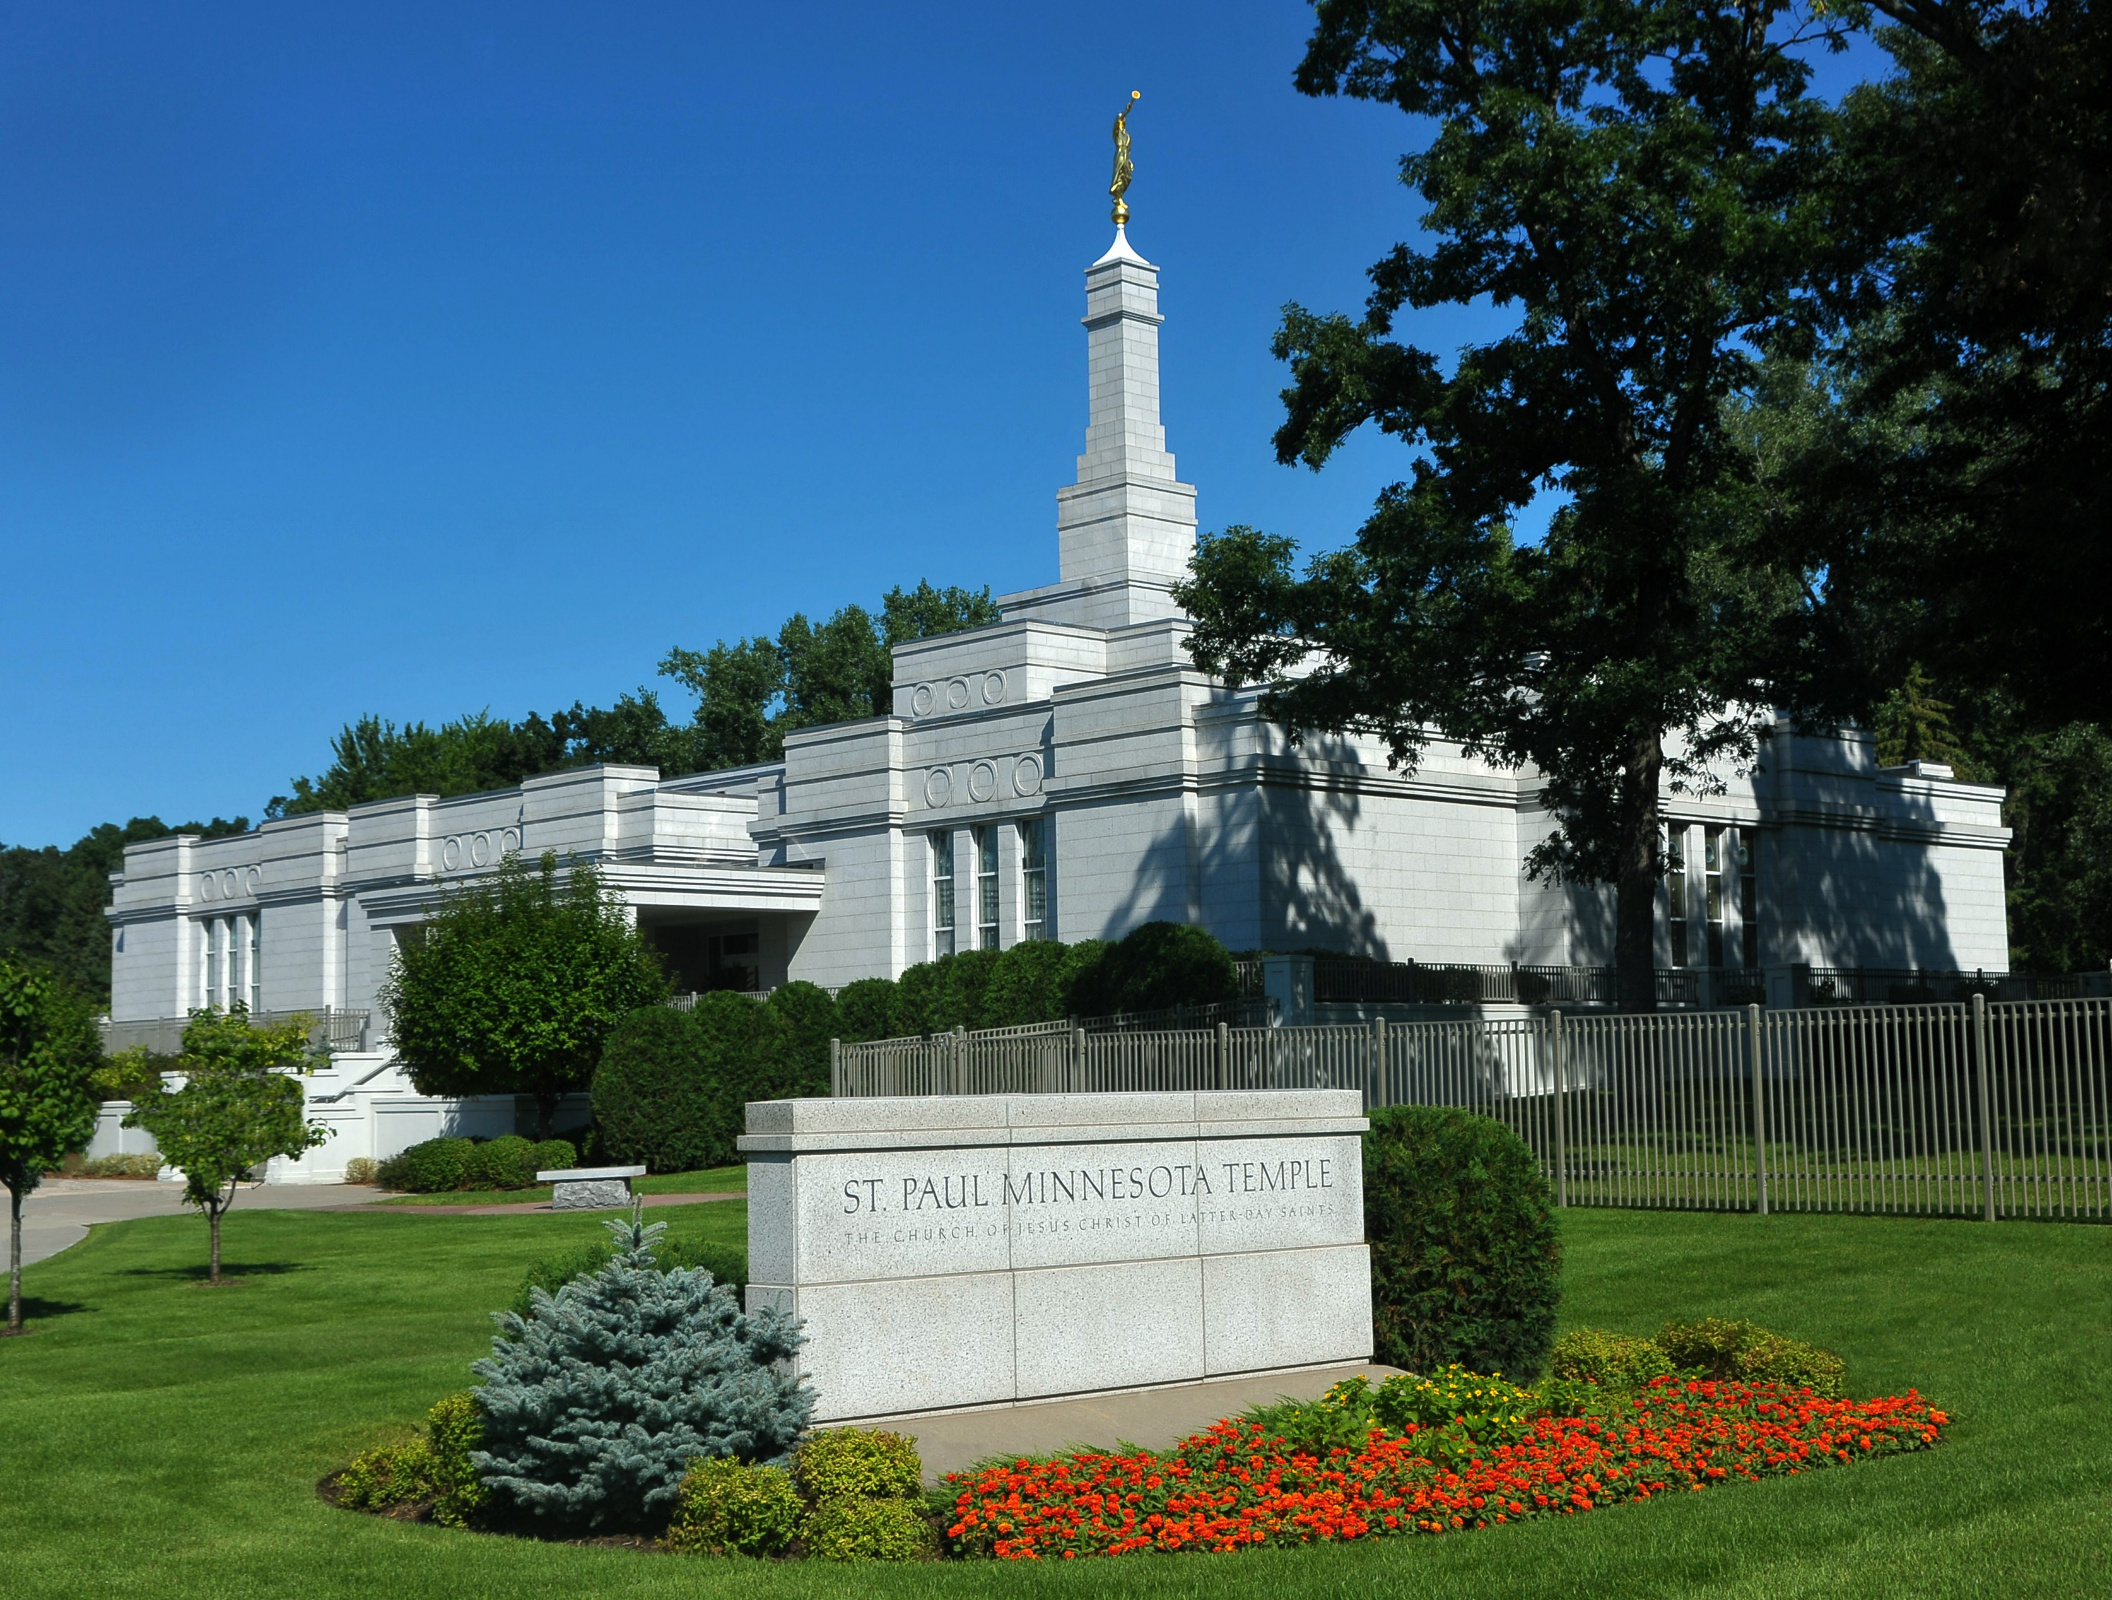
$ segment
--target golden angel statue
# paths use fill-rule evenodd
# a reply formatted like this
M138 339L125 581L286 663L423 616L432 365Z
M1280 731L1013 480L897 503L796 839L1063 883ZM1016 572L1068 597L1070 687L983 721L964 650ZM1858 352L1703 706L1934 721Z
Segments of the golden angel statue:
M1113 177L1109 191L1114 201L1111 219L1119 226L1127 223L1129 212L1124 197L1132 179L1134 170L1131 158L1131 139L1126 119L1141 97L1141 91L1133 91L1129 103L1122 108L1114 122L1113 135L1115 146Z

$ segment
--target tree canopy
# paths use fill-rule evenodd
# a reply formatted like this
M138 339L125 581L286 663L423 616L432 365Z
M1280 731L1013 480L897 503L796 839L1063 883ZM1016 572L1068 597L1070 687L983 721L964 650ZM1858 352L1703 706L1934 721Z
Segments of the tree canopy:
M87 1002L64 980L0 955L0 1179L10 1196L10 1268L7 1328L12 1333L21 1329L21 1203L47 1170L86 1144L94 1129L98 1104L94 1077L102 1062L101 1043Z
M546 853L533 871L515 855L491 874L445 891L423 925L400 944L379 996L395 1051L421 1093L439 1095L521 1094L533 1097L539 1112L539 1138L550 1138L559 1099L587 1087L611 1030L630 1012L665 1000L669 986L655 957L590 863L570 862L561 878L556 856Z
M209 1220L209 1282L221 1282L223 1217L241 1186L261 1183L270 1158L299 1156L329 1139L329 1129L305 1121L306 1098L301 1076L328 1061L327 1051L310 1041L311 1020L305 1016L256 1026L239 1005L228 1012L196 1011L185 1031L180 1055L168 1065L185 1079L173 1092L157 1082L125 1120L152 1133L164 1162L184 1172L186 1200Z
M1318 467L1366 421L1418 448L1411 480L1387 490L1350 549L1320 557L1294 576L1292 543L1241 527L1202 542L1182 602L1196 618L1195 659L1235 681L1273 682L1266 708L1295 727L1376 734L1399 765L1414 766L1433 726L1498 765L1537 767L1553 831L1528 860L1534 875L1616 885L1616 954L1624 1006L1652 1007L1660 785L1712 790L1725 766L1751 760L1768 724L1776 664L1794 640L1811 572L1774 514L1754 399L1772 381L1760 351L1803 323L1828 235L1811 176L1827 157L1828 109L1808 94L1810 50L1839 44L1841 24L1765 4L1590 0L1526 6L1457 0L1322 0L1297 87L1395 104L1430 135L1402 164L1403 181L1425 201L1429 249L1400 245L1371 269L1374 288L1361 321L1288 307L1275 347L1293 372L1277 454ZM1445 361L1393 336L1400 311L1485 298L1517 313L1511 332ZM1537 548L1513 539L1510 519L1544 487L1567 497Z

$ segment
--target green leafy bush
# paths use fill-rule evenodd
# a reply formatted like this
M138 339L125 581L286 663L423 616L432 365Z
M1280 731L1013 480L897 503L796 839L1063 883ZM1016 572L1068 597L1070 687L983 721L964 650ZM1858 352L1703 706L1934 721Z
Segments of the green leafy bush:
M463 1186L472 1189L508 1190L530 1187L535 1181L537 1147L535 1142L517 1135L507 1135L474 1145L464 1163Z
M462 1187L473 1142L468 1138L440 1137L413 1145L381 1164L381 1181L385 1187L419 1193L431 1193L451 1191Z
M355 1157L347 1160L342 1180L348 1185L370 1185L379 1182L379 1164L369 1157Z
M1557 1378L1592 1383L1607 1389L1628 1389L1674 1373L1675 1367L1655 1340L1605 1330L1587 1328L1573 1330L1556 1341L1549 1360L1549 1372Z
M1023 941L1000 953L979 996L977 1014L967 1025L974 1028L1012 1028L1065 1019L1069 1014L1066 1004L1074 948L1047 939Z
M739 1299L747 1284L747 1257L743 1247L684 1235L662 1236L655 1254L655 1263L664 1269L705 1270L715 1282L731 1288ZM533 1308L536 1289L552 1295L568 1283L600 1271L616 1253L614 1245L606 1238L587 1241L570 1251L538 1261L525 1276L509 1309L525 1319Z
M496 1513L561 1529L656 1532L667 1526L690 1464L700 1457L769 1461L782 1459L806 1428L814 1393L782 1366L801 1344L795 1324L772 1308L744 1316L733 1291L696 1270L662 1270L655 1260L665 1225L642 1226L635 1219L608 1224L618 1251L605 1267L550 1294L536 1291L528 1317L503 1312L491 1356L477 1363L484 1446L473 1458Z
M1697 1372L1713 1378L1778 1384L1793 1388L1808 1388L1824 1398L1838 1397L1845 1379L1845 1365L1835 1353L1773 1332L1748 1321L1706 1318L1687 1323L1667 1322L1656 1342L1670 1361L1679 1369Z
M1374 1391L1372 1409L1375 1420L1396 1432L1412 1424L1422 1428L1454 1427L1477 1444L1486 1445L1513 1441L1523 1436L1540 1407L1536 1392L1506 1381L1498 1374L1475 1373L1455 1364L1449 1364L1425 1376L1403 1375L1390 1378Z
M1073 1014L1091 1016L1154 1011L1179 1005L1202 1006L1229 1002L1239 997L1236 973L1229 951L1205 930L1165 920L1140 925L1076 973L1068 999Z
M789 1473L783 1467L716 1458L694 1462L680 1484L676 1509L666 1536L666 1545L676 1552L717 1555L774 1556L786 1550L797 1532L804 1508Z
M143 1154L114 1154L90 1159L84 1162L80 1170L83 1176L97 1177L150 1178L158 1176L162 1163L159 1153Z
M1451 1108L1393 1107L1374 1111L1364 1142L1365 1228L1370 1243L1376 1359L1420 1373L1454 1363L1475 1371L1537 1377L1552 1345L1560 1288L1560 1257L1549 1188L1531 1151L1517 1135L1493 1120Z
M892 979L875 977L855 981L842 989L836 998L839 1017L840 1037L846 1042L864 1042L893 1036L896 985Z
M693 1012L657 1006L632 1013L612 1032L591 1088L604 1150L615 1161L644 1163L653 1172L672 1172L729 1164L737 1158L735 1141L744 1130L744 1107L748 1101L783 1097L791 1087L785 1026L776 1012L741 993L717 992L701 995Z
M794 1458L793 1476L803 1496L817 1503L847 1497L913 1497L920 1492L922 1468L914 1439L890 1432L843 1428L816 1433L803 1444Z
M335 1476L337 1504L349 1509L386 1513L412 1510L446 1526L469 1527L486 1501L472 1458L480 1438L481 1418L475 1394L466 1391L441 1400L427 1414L424 1437L364 1451Z
M931 1524L917 1503L904 1499L845 1498L820 1502L802 1520L800 1534L808 1557L837 1561L906 1561L922 1559L934 1553L935 1543Z
M778 1019L783 1033L787 1073L783 1092L795 1096L826 1096L830 1091L830 1040L840 1036L841 1022L837 1002L822 988L807 981L788 982L771 992L765 1003Z
M560 1137L539 1142L534 1147L533 1170L538 1172L570 1169L580 1165L579 1154L571 1142Z

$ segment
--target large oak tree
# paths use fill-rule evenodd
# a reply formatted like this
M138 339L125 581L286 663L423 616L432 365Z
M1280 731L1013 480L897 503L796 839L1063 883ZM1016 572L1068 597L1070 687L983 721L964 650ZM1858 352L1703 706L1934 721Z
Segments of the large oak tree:
M1750 401L1770 380L1760 352L1802 326L1827 224L1812 179L1827 153L1830 111L1807 93L1809 53L1837 42L1840 23L1760 0L1322 0L1297 87L1395 104L1429 140L1401 163L1404 182L1427 204L1428 248L1402 244L1370 270L1375 289L1359 322L1289 307L1275 346L1293 368L1278 455L1315 466L1367 421L1418 449L1411 480L1387 491L1352 546L1293 574L1291 543L1239 528L1202 543L1184 602L1196 620L1195 658L1236 681L1275 681L1266 706L1294 727L1372 732L1411 767L1435 728L1497 764L1537 767L1552 828L1528 861L1535 875L1616 885L1616 954L1623 1007L1652 1008L1662 786L1714 787L1765 735L1780 665L1805 613L1810 571L1769 490L1767 438ZM1395 337L1401 311L1486 299L1517 316L1510 333L1446 359ZM1511 518L1547 487L1566 499L1537 547L1513 540Z

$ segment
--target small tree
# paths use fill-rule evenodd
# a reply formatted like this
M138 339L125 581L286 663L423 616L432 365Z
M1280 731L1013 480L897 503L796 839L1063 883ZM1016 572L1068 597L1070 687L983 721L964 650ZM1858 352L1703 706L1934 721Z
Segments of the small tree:
M240 1185L261 1183L265 1164L274 1156L296 1157L330 1138L330 1130L307 1123L301 1075L328 1059L325 1052L309 1043L310 1020L304 1017L257 1027L239 1005L229 1012L194 1011L176 1065L185 1080L174 1092L160 1086L125 1119L126 1126L144 1128L155 1136L164 1161L184 1172L185 1200L206 1215L210 1232L210 1282L221 1282L222 1220Z
M0 955L0 1179L9 1189L11 1219L8 1333L21 1330L21 1209L23 1198L37 1186L44 1171L87 1142L98 1112L93 1078L103 1059L100 1044L87 1004L63 981Z
M423 937L401 947L381 992L395 1048L421 1094L453 1095L530 1094L538 1106L539 1138L550 1138L560 1098L588 1084L615 1024L632 1011L664 1001L669 987L654 955L590 865L576 861L560 883L555 856L546 852L535 872L511 856L491 876L445 894L424 925Z

